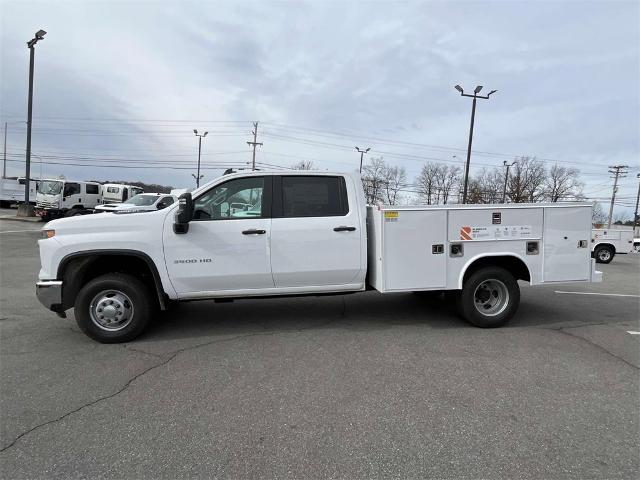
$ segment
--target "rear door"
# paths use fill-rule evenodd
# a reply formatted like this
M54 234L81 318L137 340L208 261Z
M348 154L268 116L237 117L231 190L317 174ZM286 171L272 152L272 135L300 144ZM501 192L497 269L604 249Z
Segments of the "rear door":
M590 279L591 256L589 239L591 235L591 209L586 207L553 207L544 209L544 231L543 235L544 259L544 282L565 281L585 281Z
M274 201L271 234L271 265L275 286L284 288L324 286L343 286L358 282L363 268L361 257L361 239L365 232L359 231L361 223L354 188L348 188L345 180L342 176L316 175L293 175L274 178Z

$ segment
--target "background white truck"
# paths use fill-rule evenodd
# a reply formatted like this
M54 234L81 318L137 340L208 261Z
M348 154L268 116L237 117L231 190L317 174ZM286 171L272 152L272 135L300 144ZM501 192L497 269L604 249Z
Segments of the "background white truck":
M616 254L624 254L635 252L634 237L634 230L612 229L592 229L592 254L598 263L610 263Z
M123 184L115 184L110 183L102 185L102 204L115 203L121 203L126 201L136 195L143 193L144 190L140 187Z
M533 284L602 281L590 256L591 210L590 204L546 204L470 205L422 207L366 207L360 175L319 172L243 172L227 175L182 196L179 203L154 212L77 217L52 221L43 228L43 239L39 241L41 264L36 290L42 304L62 316L73 306L78 326L91 337L104 343L132 340L146 328L156 307L164 309L170 302L204 299L228 300L247 297L334 294L351 293L373 288L383 293L415 291L450 291L463 318L482 328L504 325L517 311L520 295L518 279ZM253 204L253 208L233 211L233 203Z
M25 190L26 178L22 177L15 178L0 178L0 207L7 208L14 204L23 203L25 198ZM37 179L30 179L30 203L36 203Z
M93 209L98 205L105 203L119 203L136 194L143 192L142 188L129 185L115 184L102 185L96 182L75 181L56 179L44 179L39 181L36 199L36 214L46 220L62 217L77 216L93 213Z

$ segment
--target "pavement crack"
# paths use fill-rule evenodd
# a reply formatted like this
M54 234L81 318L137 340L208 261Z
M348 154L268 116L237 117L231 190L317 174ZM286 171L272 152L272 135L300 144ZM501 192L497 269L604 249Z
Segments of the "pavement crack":
M636 370L640 369L639 367L631 363L622 357L617 355L600 345L586 338L579 335L574 334L566 330L566 328L578 328L576 327L563 327L559 328L554 328L550 329L569 336L579 339L591 345L613 357L621 361Z
M101 402L115 397L127 390L135 381L150 372L158 368L165 366L182 353L218 343L231 342L236 340L258 336L263 336L276 335L284 333L300 332L314 328L312 327L293 329L277 330L244 334L226 338L217 338L213 340L195 345L176 350L162 361L147 368L130 378L124 385L114 392L86 403L54 419L39 424L21 433L17 436L8 444L0 449L0 454L13 447L19 440L35 431L52 424L57 423L72 415Z

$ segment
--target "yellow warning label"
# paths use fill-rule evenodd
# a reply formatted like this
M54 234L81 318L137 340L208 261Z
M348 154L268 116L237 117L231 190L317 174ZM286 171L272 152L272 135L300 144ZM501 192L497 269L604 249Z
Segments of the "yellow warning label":
M384 213L384 217L385 219L389 219L393 218L394 219L399 217L399 212L397 211L385 211Z

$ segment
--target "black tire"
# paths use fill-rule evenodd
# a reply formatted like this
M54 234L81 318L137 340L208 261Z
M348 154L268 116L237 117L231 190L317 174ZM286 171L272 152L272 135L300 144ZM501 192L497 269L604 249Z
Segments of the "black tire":
M457 298L457 308L460 315L467 321L476 326L484 328L495 328L505 324L516 314L520 301L520 291L517 281L511 273L501 267L486 267L475 272L465 282L462 290Z
M155 305L152 301L153 296L146 286L137 278L128 274L112 273L103 275L92 280L83 287L77 295L74 307L74 312L77 324L83 332L93 339L103 343L117 343L130 341L139 336L146 328L150 321ZM103 308L105 312L108 308L117 315L116 309L118 304L122 305L127 322L116 317L113 321L113 325L100 326L100 323L110 322L109 318L100 320L97 317L100 306L110 300L117 302L115 307L109 305ZM129 318L127 319L127 307L130 314ZM118 292L110 297L110 292ZM122 322L122 326L118 325L117 322Z
M64 217L71 217L83 215L83 211L81 209L73 208L71 209L65 213Z
M596 248L594 255L597 263L609 264L612 261L615 254L612 248L608 246L604 245Z

